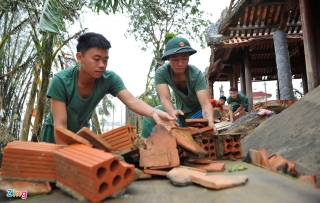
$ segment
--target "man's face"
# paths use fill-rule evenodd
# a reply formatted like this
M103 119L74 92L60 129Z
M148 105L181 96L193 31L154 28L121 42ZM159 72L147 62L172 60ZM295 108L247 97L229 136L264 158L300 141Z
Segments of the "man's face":
M237 99L238 93L239 92L233 91L229 91L230 96L234 99Z
M177 54L169 56L169 61L174 73L178 74L179 73L184 73L189 61L189 53L184 53L180 54Z
M83 54L79 52L76 54L78 62L80 63L82 69L90 76L94 78L100 78L105 70L106 70L109 57L108 52L108 50L94 47L95 48L91 48L88 50Z
M218 105L222 105L221 106L225 104L225 100L221 99L218 100Z

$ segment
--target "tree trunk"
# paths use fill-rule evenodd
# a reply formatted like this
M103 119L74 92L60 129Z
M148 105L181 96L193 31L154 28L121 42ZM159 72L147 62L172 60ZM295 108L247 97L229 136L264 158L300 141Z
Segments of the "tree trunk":
M285 30L276 30L273 35L275 52L276 56L276 61L278 73L278 77L280 92L280 100L294 100L294 95L293 91L292 78L290 61L288 48L286 35Z
M39 95L37 105L36 115L33 128L32 134L36 137L38 141L41 140L41 131L44 112L46 101L46 95L49 83L51 68L53 60L52 58L53 50L53 43L54 35L50 33L47 33L43 35L42 46L42 52L39 54L43 54L38 58L43 59L43 63L41 63L42 76L42 80L41 87L39 91Z
M34 74L34 77L31 89L31 94L30 92L29 100L25 114L23 121L23 123L20 136L20 140L25 141L29 140L28 139L29 129L30 129L31 117L34 106L34 102L36 97L36 93L40 70L41 69L37 69Z
M101 134L101 128L100 126L98 117L96 111L94 110L92 117L92 126L96 134L99 134L97 135Z

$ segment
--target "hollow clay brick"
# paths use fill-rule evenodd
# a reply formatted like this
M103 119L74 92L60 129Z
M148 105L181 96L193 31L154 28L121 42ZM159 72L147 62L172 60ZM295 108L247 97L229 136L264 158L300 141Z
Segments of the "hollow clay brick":
M163 125L156 125L154 130L146 141L147 151L150 151L150 153L159 151L160 150L169 150L170 152L170 162L169 166L156 166L158 167L153 166L152 169L169 168L175 167L179 165L180 163L179 156L177 148L176 138L172 135L170 133ZM140 161L141 163L141 158L144 159L142 158L144 157L140 157ZM143 159L142 162L146 163ZM141 149L140 152L142 151Z
M114 151L115 150L121 150L132 149L134 146L134 140L135 140L137 136L132 125L128 124L127 125L117 128L99 135L102 139L110 144Z
M78 135L87 140L91 143L92 143L93 147L99 149L103 150L107 152L109 152L113 151L113 150L109 143L108 143L102 139L88 128L87 127L83 127L81 130L76 133Z
M40 181L48 181L52 182L56 180L56 175L53 156L53 152L64 147L64 145L58 145L49 143L39 142L14 141L9 143L4 149L3 162L1 174L4 179L17 180Z
M236 158L240 159L243 158L242 151L242 149L240 141L240 136L233 136L230 138L225 136L224 135L222 139L223 151L223 155L219 158L223 159Z
M76 144L65 147L55 152L54 157L55 159L58 187L64 187L76 192L92 202L99 202L125 187L133 181L134 177L134 166L120 161L116 156L98 149L91 148L84 145Z
M174 137L175 135L178 145L179 145L188 150L196 154L206 155L208 152L198 145L194 140L191 135L189 130L172 129L171 132Z
M217 152L216 139L212 137L208 138L210 137L199 136L201 137L199 137L201 142L200 145L203 149L205 149L208 153L205 157L212 160L216 160L217 158Z
M92 144L87 140L78 135L67 129L62 127L56 127L55 130L55 135L58 139L66 145L77 144L83 144L87 146L92 147Z

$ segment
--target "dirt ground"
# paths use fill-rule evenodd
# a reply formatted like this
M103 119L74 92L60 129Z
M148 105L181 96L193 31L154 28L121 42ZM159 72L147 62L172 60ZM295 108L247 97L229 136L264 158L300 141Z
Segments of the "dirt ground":
M248 150L251 149L259 150L262 148L266 148L269 155L275 154L280 155L290 161L295 161L297 165L296 168L299 175L312 174L320 174L320 86L319 87L308 93L301 99L280 113L269 118L241 140L243 152L243 155L247 155ZM317 178L317 184L320 188L320 175Z

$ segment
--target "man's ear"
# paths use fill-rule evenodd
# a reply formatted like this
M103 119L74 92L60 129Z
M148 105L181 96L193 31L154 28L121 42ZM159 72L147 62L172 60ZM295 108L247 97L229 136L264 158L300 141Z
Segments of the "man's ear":
M80 65L82 61L82 56L81 52L77 52L76 55L77 60Z

